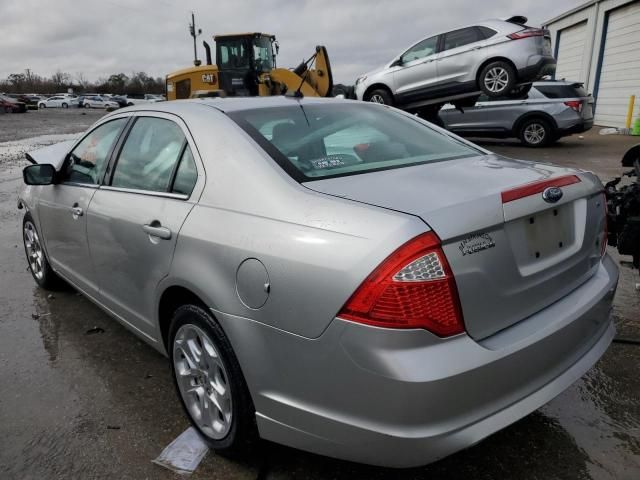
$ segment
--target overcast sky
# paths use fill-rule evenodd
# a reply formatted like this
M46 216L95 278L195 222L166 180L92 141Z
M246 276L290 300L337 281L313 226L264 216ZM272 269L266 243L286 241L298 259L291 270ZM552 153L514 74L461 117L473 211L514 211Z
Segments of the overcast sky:
M528 16L530 25L537 25L584 2L583 0L419 0L376 1L372 0L56 0L0 0L1 35L0 40L0 77L29 68L36 73L48 76L58 70L75 75L81 73L91 81L118 72L144 71L151 75L164 77L166 73L190 65L193 60L192 43L187 31L191 10L195 12L197 25L203 32L198 41L200 59L205 55L200 43L218 33L260 31L275 34L280 44L279 66L292 67L313 53L315 45L322 44L327 47L334 73L334 82L352 83L357 76L387 61L412 43L428 35L488 18L505 17L518 14Z

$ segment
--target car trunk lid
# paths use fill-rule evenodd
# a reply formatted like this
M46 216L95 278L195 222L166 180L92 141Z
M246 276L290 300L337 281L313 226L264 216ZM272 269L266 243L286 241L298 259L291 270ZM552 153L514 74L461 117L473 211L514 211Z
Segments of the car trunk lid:
M514 324L556 301L577 287L593 274L600 259L600 242L604 224L604 206L601 193L602 185L594 175L554 166L507 159L493 155L440 162L386 171L308 182L304 185L315 191L407 213L418 216L438 234L455 277L461 300L466 330L473 338L482 339ZM563 195L553 204L544 200L538 182L551 181L552 186L559 178Z

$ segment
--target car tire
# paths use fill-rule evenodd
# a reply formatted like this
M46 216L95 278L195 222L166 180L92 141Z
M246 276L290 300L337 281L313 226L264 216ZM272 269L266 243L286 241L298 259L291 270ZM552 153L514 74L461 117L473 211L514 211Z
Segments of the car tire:
M85 103L84 106L84 108L91 108L91 106L89 104Z
M13 109L12 108L7 106L7 107L4 108L5 112L5 113L9 114L7 113L13 113Z
M521 142L526 146L535 148L546 147L554 141L554 132L552 127L547 120L540 118L529 118L522 122L519 128L518 136Z
M68 104L67 103L63 103L62 102L61 107L65 109L68 108Z
M367 100L368 102L383 104L393 106L394 102L393 97L389 91L383 88L374 90L368 95Z
M35 223L30 213L25 213L23 220L23 243L28 264L28 268L37 284L42 288L49 290L56 290L64 283L60 277L54 272L47 258L41 242L40 236L35 226Z
M480 73L478 83L481 90L488 96L493 98L507 95L512 91L516 84L516 72L512 65L504 61L494 61L485 66Z
M39 104L38 107L39 109L43 109L47 108L45 104Z
M185 305L178 308L173 314L169 331L168 351L175 388L189 420L209 446L219 453L231 456L246 455L257 442L258 436L255 415L255 410L238 361L227 338L222 329L206 309L198 305ZM205 401L215 395L217 406L211 401ZM197 351L210 353L207 355L197 355ZM208 408L210 413L206 416L203 411Z

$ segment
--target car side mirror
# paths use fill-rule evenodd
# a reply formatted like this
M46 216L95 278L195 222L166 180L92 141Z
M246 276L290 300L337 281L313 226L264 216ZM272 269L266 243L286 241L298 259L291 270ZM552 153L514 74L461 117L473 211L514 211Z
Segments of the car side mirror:
M53 165L49 164L36 164L34 165L29 165L23 169L23 180L26 185L49 185L54 183L56 171Z
M398 66L402 66L404 62L402 57L399 57L399 58L392 62L390 66L391 67Z

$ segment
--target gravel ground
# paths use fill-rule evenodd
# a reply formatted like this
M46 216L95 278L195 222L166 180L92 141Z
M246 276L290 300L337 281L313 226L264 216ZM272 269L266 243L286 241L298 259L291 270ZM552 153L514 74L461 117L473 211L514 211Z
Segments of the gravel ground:
M178 478L150 461L188 425L173 389L168 362L74 291L63 291L50 295L36 287L26 268L20 237L21 213L15 207L25 150L71 137L97 120L103 111L51 110L0 117L0 167L0 376L0 479L106 478ZM234 461L209 453L191 478L334 479L576 479L640 479L640 351L637 346L614 343L599 363L569 389L535 413L470 448L427 467L401 471L375 468L334 460L275 445L267 444L262 454L250 460ZM506 156L552 162L593 170L605 180L620 173L620 156L636 140L630 137L598 136L596 129L581 138L574 136L546 149L526 149L511 141L481 141L482 145ZM633 286L640 280L624 260L608 249L621 264L621 279L613 311L621 335L640 339L640 294ZM89 336L85 333L96 326L105 332Z

